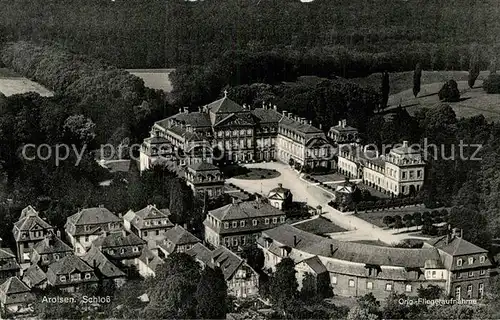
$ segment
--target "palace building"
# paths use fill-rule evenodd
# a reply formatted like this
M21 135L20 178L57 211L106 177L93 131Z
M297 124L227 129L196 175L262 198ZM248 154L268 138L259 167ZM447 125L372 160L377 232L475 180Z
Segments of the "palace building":
M378 299L384 299L393 292L400 292L410 296L417 296L420 286L436 285L442 288L447 295L454 295L458 298L482 298L487 286L489 274L492 265L487 255L487 251L468 242L454 234L430 240L423 248L414 249L378 246L330 239L307 232L290 225L285 224L263 232L257 243L264 253L265 260L264 269L274 271L278 263L284 258L289 257L295 262L296 276L300 286L307 272L317 279L326 279L331 287L335 295L356 297L371 293Z
M356 179L361 179L366 184L380 191L395 195L404 194L402 195L414 194L420 190L424 182L425 163L419 150L415 149L408 145L408 141L404 141L402 145L392 148L388 154L380 155L375 151L366 149L356 144L341 146L338 158L338 171L347 176Z
M140 171L149 169L154 163L158 163L161 159L170 160L177 158L178 164L187 166L202 162L220 164L242 163L246 162L279 160L283 162L312 167L321 166L329 167L331 163L332 147L323 131L313 126L311 122L285 111L279 113L276 106L270 106L264 105L260 108L253 109L246 105L241 106L224 95L223 98L202 107L196 112L190 112L186 107L177 114L153 124L150 137L145 139L141 148Z

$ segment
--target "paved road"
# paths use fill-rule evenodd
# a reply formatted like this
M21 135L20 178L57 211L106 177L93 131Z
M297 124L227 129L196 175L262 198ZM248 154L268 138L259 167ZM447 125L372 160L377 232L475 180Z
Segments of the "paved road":
M344 215L339 211L327 205L332 199L334 195L300 178L298 173L292 169L287 165L277 162L270 163L264 163L248 164L244 167L253 168L275 169L281 173L279 177L271 179L260 180L228 179L227 181L236 185L252 193L258 193L266 196L271 189L277 187L278 183L282 183L284 187L290 189L293 194L294 201L306 201L310 206L314 207L321 205L323 209L323 216L344 229L352 231L340 238L345 241L352 240L379 240L389 244L399 243L406 238L412 238L406 234L395 235L390 232L383 229L353 215Z

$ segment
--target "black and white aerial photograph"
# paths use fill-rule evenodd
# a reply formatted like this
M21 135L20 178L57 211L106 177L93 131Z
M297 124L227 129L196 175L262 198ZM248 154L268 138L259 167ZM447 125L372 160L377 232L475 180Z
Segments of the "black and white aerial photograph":
M131 319L135 320L188 319L266 320L283 319L340 320L411 320L500 319L500 71L500 0L0 0L0 319Z

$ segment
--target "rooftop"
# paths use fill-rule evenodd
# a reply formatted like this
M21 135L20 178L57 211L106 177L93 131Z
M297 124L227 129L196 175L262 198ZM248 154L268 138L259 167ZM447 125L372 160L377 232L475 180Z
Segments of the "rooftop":
M294 226L284 224L273 229L267 230L262 232L262 236L259 240L260 242L267 238L277 242L277 246L283 246L309 253L309 254L333 258L358 263L385 266L414 267L420 268L424 267L426 261L430 259L440 259L437 249L433 248L410 249L390 247L385 247L349 242L345 242L322 237L299 229Z
M68 218L68 222L72 222L75 226L84 225L102 224L116 222L114 223L123 221L116 216L107 209L103 207L95 207L93 208L88 208L80 210L79 212L73 215Z
M203 161L193 164L189 165L188 167L193 170L198 171L220 171L219 167L216 166L212 164Z
M96 247L101 248L112 248L130 246L137 246L145 244L146 242L135 234L131 232L127 232L123 230L122 231L106 233L98 237L93 243Z
M199 239L179 225L177 225L165 232L165 238L170 241L175 245L193 244L198 242L202 242Z
M49 236L48 236L43 240L38 243L34 246L34 251L41 255L44 254L56 253L61 252L70 252L72 251L71 247L66 244L60 239L56 236L55 235L51 235Z
M221 221L243 219L259 217L280 216L284 214L283 212L267 203L263 202L259 202L259 200L255 200L253 201L235 202L222 207L216 209L209 212L210 215Z
M105 255L96 247L92 246L90 250L83 256L80 258L92 267L96 267L99 271L104 277L109 278L125 277L127 275L122 271L115 265L107 259Z

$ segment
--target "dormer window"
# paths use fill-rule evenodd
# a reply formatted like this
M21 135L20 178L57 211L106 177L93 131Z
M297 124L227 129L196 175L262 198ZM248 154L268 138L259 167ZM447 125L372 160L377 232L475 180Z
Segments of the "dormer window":
M229 223L227 222L224 223L224 228L227 229L229 229Z
M120 254L124 254L125 253L125 249L123 248L120 249Z
M237 222L235 221L232 222L232 227L235 228L237 228Z
M253 226L257 226L258 222L256 219L252 219L254 220L252 222Z
M139 250L139 248L137 247L133 247L133 252L138 252Z
M115 253L116 252L112 249L111 248L108 252L110 253L108 254L114 255Z
M75 274L71 274L71 281L77 281L81 280L81 274L79 273L73 273Z
M240 227L245 227L245 221L243 220L241 221L240 222Z
M86 273L85 275L85 279L88 280L91 278L91 274L90 273Z
M54 258L57 262L60 258L59 254L54 254Z
M462 266L463 260L462 259L458 259L457 262L457 266Z
M474 258L473 257L469 257L468 260L468 264L470 265L474 263Z
M485 256L481 256L479 259L480 263L484 263L485 261Z
M146 221L145 224L146 226L150 226L150 222L148 221Z
M265 224L268 225L269 223L269 218L265 218Z
M272 222L273 220L273 224L276 224L278 220L277 221L277 217L273 217Z
M285 216L281 216L283 217L280 217L280 222L283 223L285 222Z
M61 275L59 278L60 281L62 282L66 282L66 276L65 275Z

